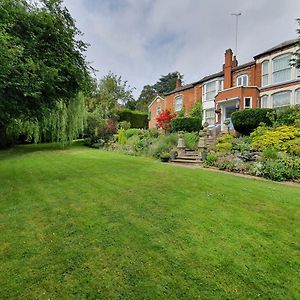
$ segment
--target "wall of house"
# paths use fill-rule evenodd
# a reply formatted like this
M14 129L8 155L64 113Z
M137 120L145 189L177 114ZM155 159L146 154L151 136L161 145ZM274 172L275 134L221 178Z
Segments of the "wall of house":
M166 109L170 110L173 114L175 111L175 99L178 95L183 97L183 103L185 110L186 114L188 114L191 109L195 104L195 103L200 101L201 99L202 93L202 89L200 85L201 84L198 84L194 86L194 87L177 92L174 93L167 96L166 97Z
M161 111L165 109L165 101L163 98L159 97L157 97L151 104L148 109L150 116L149 124L149 128L156 128L156 117L159 115L158 110L159 108Z

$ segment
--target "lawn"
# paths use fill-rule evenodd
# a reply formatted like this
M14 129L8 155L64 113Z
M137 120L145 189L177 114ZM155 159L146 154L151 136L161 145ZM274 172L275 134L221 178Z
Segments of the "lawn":
M172 166L150 159L100 151L77 146L70 149L60 150L46 146L23 146L13 150L0 152L0 263L0 299L262 299L300 299L300 188L271 182L244 178L198 169L190 169Z

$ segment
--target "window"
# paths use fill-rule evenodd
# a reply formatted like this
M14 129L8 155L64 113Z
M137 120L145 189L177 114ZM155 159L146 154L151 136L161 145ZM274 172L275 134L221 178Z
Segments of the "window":
M299 89L297 90L296 91L296 96L295 103L296 105L300 104L300 89Z
M268 85L269 80L268 79L268 73L269 61L264 61L262 64L262 86L264 86Z
M204 85L203 95L204 101L213 100L216 94L217 94L216 87L216 83L218 82L214 81L212 82L210 82Z
M244 108L247 109L252 108L252 97L245 97L244 100Z
M218 92L223 90L224 81L223 80L219 80L218 83Z
M273 83L278 83L286 81L291 79L291 65L290 67L291 54L286 54L288 55L283 55L273 59L273 74L272 72L273 78Z
M263 108L268 108L268 97L269 96L265 95L261 97L260 100L260 107Z
M206 122L210 125L214 125L215 121L215 110L213 109L207 109L209 110L205 110L205 122Z
M182 109L183 105L183 97L181 96L177 96L175 99L175 112L178 112Z
M238 76L237 79L237 86L248 86L248 75L244 74L245 75Z
M277 93L272 95L273 106L274 108L278 108L283 107L290 106L290 104L291 92L289 91L285 92L283 92Z
M161 107L157 107L156 114L159 115L161 114Z

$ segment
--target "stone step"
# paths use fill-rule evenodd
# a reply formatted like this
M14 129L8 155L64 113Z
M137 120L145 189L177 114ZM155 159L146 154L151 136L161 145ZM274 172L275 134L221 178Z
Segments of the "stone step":
M199 155L191 156L180 155L179 157L178 155L176 159L191 160L198 160L200 159Z
M200 164L204 163L199 159L197 160L185 159L177 159L179 158L172 160L170 161L175 163L190 164Z

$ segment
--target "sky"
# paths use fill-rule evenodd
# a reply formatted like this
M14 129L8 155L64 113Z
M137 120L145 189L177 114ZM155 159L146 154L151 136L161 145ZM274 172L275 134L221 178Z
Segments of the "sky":
M76 21L76 25L85 35L81 38L90 45L86 54L88 60L97 71L96 77L100 79L110 71L121 76L123 80L127 80L129 85L135 88L134 97L138 97L144 85L153 84L162 76L174 71L178 71L184 75L184 84L190 83L198 80L205 76L222 70L225 50L231 47L235 52L235 18L231 13L243 13L239 18L238 35L238 46L237 57L240 64L251 61L253 56L286 40L297 38L296 28L299 28L296 18L300 18L300 0L131 0L64 0L64 4L69 10L72 16Z

